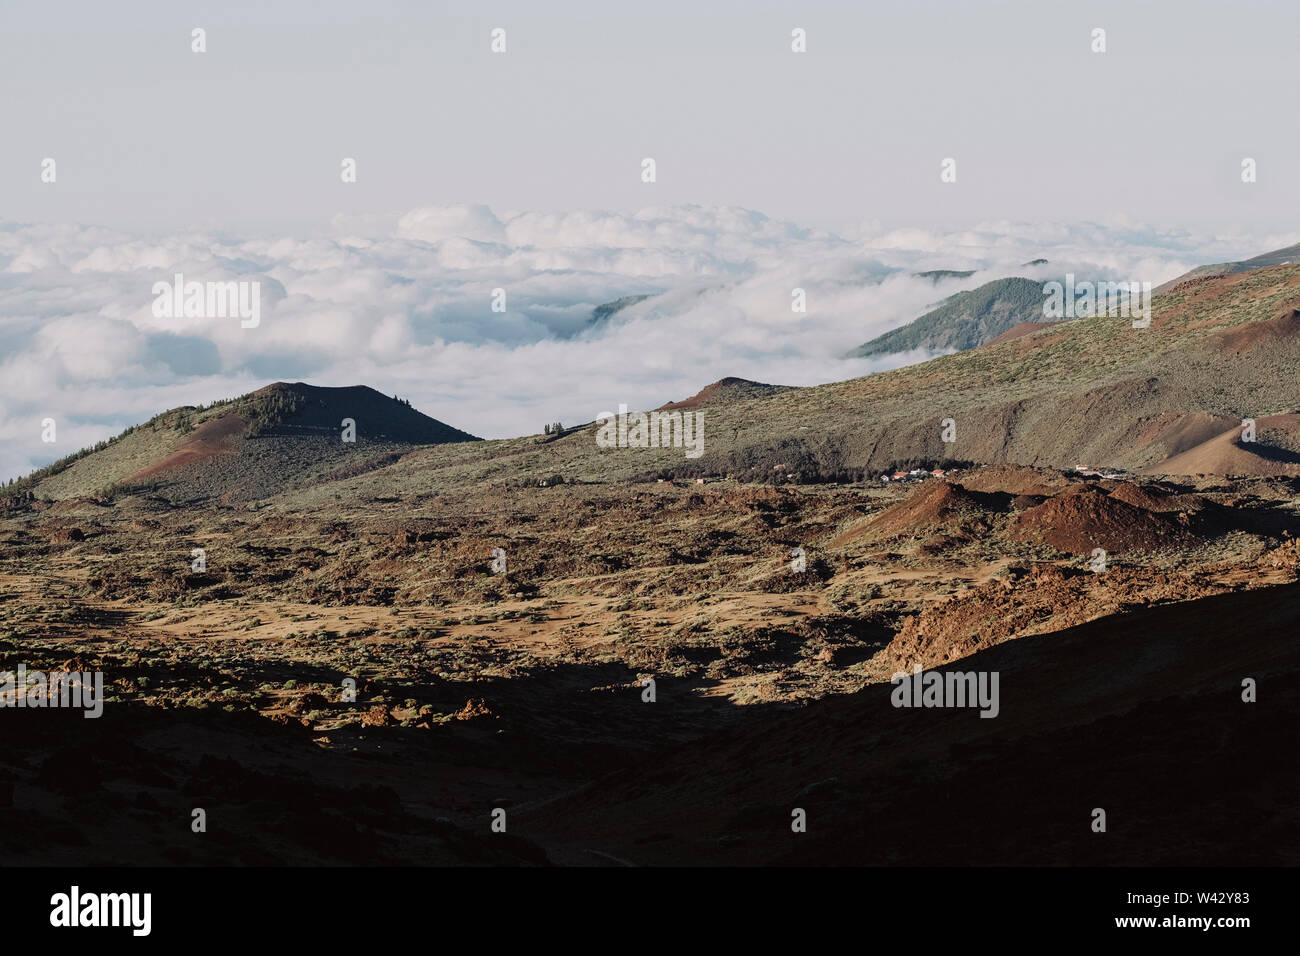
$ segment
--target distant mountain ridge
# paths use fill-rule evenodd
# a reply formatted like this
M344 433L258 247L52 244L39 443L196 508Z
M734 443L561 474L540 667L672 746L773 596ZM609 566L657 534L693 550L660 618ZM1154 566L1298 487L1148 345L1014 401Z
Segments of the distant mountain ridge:
M949 279L961 279L968 278L974 274L974 270L955 270L938 269L912 273L913 277L927 279L936 284L941 281Z
M653 297L654 293L649 293L624 296L614 300L600 304L594 308L587 324L590 327L597 326L607 322L614 316L623 310Z
M1019 277L992 280L972 290L957 293L946 299L936 308L905 325L872 339L850 352L847 357L858 358L924 349L931 351L963 351L993 340L1021 323L1047 321L1043 313L1043 282Z
M1195 279L1235 274L1280 265L1286 265L1300 262L1300 243L1271 251L1248 259L1199 266L1155 288L1156 293L1170 290L1183 283Z

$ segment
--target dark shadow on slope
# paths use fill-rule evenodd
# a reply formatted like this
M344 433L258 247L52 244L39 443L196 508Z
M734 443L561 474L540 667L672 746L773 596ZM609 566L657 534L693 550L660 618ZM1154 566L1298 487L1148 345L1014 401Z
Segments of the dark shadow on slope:
M983 720L975 710L895 708L888 684L812 704L800 712L764 717L753 727L677 748L641 768L613 775L538 811L528 825L551 840L597 846L638 863L996 865L1275 865L1300 863L1300 769L1290 757L1300 740L1300 647L1293 638L1300 623L1300 586L1290 585L1148 609L998 646L943 669L1000 672L1000 715ZM808 832L791 833L791 811L799 806L808 812ZM1260 703L1241 701L1243 678L1258 681ZM1096 807L1107 811L1107 833L1090 829ZM670 837L639 844L646 832Z

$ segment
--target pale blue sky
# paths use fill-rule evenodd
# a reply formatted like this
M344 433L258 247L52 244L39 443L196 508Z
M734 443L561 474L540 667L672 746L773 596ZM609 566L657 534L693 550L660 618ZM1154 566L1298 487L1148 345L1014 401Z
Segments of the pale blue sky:
M499 209L633 209L690 202L736 204L802 223L834 227L850 222L957 225L985 220L1129 220L1164 224L1284 224L1300 202L1300 129L1294 122L1294 52L1300 3L951 3L717 2L323 2L5 0L0 6L0 217L35 222L77 222L172 231L194 225L241 230L313 231L339 213L393 212L429 204L478 201ZM1237 165L1248 154L1259 161L1259 183L1241 186ZM511 50L502 57L488 52L490 28L506 27ZM361 178L354 187L339 183L339 160L356 156ZM958 184L939 184L938 162L948 155L958 159ZM660 180L648 187L637 177L642 156L656 157ZM788 35L795 25L808 29L808 54L791 54ZM58 160L59 182L52 188L38 182L44 156ZM1109 53L1089 52L1092 27L1107 28ZM189 30L207 28L208 53L189 52Z

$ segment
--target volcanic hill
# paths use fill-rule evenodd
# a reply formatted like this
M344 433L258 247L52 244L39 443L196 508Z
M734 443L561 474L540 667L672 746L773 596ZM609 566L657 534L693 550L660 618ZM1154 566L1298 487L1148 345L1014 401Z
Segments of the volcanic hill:
M413 449L439 444L477 441L474 436L422 414L403 401L364 386L334 388L278 382L246 395L202 406L187 406L166 411L110 440L94 450L58 461L20 483L39 498L56 499L150 492L175 502L220 501L226 503L263 498L296 487L359 475L391 464Z

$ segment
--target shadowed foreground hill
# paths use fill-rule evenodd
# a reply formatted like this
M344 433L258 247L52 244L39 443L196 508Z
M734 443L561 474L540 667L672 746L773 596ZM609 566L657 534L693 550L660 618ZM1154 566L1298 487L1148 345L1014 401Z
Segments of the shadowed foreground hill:
M893 706L888 684L757 721L747 729L679 747L649 764L620 771L523 817L520 829L547 843L581 841L634 863L1008 865L1293 865L1300 861L1300 812L1284 797L1300 787L1300 769L1287 756L1300 744L1300 661L1291 638L1300 622L1300 586L1285 586L1161 607L1003 644L943 669L999 672L999 714L986 720L974 709L912 709ZM1260 688L1259 703L1242 701L1242 681L1249 676ZM807 833L791 832L791 812L796 806L807 812ZM1107 811L1107 832L1091 831L1094 807ZM1227 654L1223 621L1235 621ZM658 839L626 840L627 833L658 834Z

